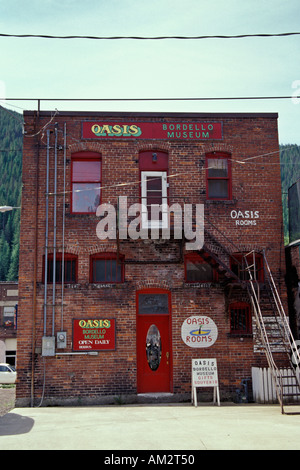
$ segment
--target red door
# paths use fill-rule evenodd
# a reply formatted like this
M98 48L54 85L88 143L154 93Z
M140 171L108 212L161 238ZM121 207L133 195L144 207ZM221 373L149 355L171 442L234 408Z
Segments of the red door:
M161 291L143 291L138 294L137 305L138 309L137 316L137 379L138 393L171 392L171 352L170 329L170 316L169 308L170 304L169 293Z

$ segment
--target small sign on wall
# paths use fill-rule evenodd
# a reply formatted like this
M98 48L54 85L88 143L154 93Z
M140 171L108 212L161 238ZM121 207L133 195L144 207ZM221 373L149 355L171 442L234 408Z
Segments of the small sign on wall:
M197 407L197 387L213 387L213 403L215 404L217 397L218 405L220 407L219 387L218 380L217 363L216 359L192 359L192 402Z
M88 319L73 319L73 351L108 351L115 350L115 319L109 318L100 318Z
M230 213L230 217L235 221L235 225L240 226L244 226L257 225L260 214L258 210L232 210Z
M194 348L205 348L209 347L213 345L217 339L218 335L218 331L217 327L215 323L210 317L206 316L191 316L186 319L183 323L181 329L181 336L184 343L188 346Z

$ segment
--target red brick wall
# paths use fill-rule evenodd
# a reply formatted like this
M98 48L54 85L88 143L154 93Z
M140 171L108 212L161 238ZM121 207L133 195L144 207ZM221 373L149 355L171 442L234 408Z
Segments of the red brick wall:
M280 170L278 147L277 120L273 115L228 115L212 117L191 116L190 121L215 120L223 122L223 141L146 141L137 140L85 141L81 139L81 122L92 117L81 114L63 113L55 117L49 128L54 130L54 123L58 122L58 145L63 146L63 131L66 122L67 139L65 238L65 252L78 254L78 284L64 288L63 328L67 333L67 352L72 352L72 318L108 316L116 318L117 326L116 336L117 346L115 351L100 352L98 356L73 356L41 357L44 291L43 276L43 257L45 252L46 130L40 131L50 119L50 114L42 113L39 119L32 113L25 113L26 132L24 140L23 183L19 288L18 367L17 404L27 402L33 397L37 401L42 394L43 376L45 370L45 397L56 401L73 397L79 400L111 395L136 394L136 292L142 288L164 288L171 292L171 301L173 393L178 394L191 393L191 357L217 357L221 396L231 396L244 378L251 377L251 366L265 364L264 354L254 352L253 337L231 337L227 307L230 300L245 299L246 292L236 288L225 294L224 288L217 285L201 287L190 286L184 282L184 265L180 257L181 241L167 241L160 243L138 240L120 241L120 252L126 258L140 261L173 260L174 264L128 264L125 268L125 283L105 287L89 284L89 259L91 254L103 251L117 252L117 243L113 241L100 241L96 235L96 226L100 219L93 215L70 215L70 161L72 153L83 150L98 151L102 157L102 201L116 204L118 195L128 195L129 203L138 202L139 184L113 188L114 184L139 181L139 152L145 150L160 150L169 152L169 175L182 174L169 180L169 203L176 202L202 203L205 207L205 227L209 228L208 219L242 251L266 249L269 262L285 303L285 299ZM206 201L205 155L210 152L230 152L232 160L232 201ZM185 345L181 338L181 324L190 315L209 315L218 326L218 339L211 348L194 349ZM239 226L229 214L233 211L260 211L255 225ZM126 119L136 122L150 120L189 121L187 116L120 116L119 120ZM62 222L63 198L60 194L57 198L57 247L62 246ZM61 329L61 285L56 285L55 333ZM48 285L46 334L50 336L52 328L52 286ZM49 252L53 252L53 196L49 198ZM58 153L58 193L63 191L63 148ZM53 192L54 150L54 137L52 133L50 155L50 192ZM210 228L216 238L232 252L234 247L214 229Z

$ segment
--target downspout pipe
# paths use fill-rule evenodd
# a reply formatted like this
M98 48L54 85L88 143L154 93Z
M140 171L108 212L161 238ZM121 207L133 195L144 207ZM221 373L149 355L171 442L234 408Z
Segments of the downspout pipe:
M35 367L35 354L36 332L36 323L37 301L36 297L37 281L37 277L38 237L38 199L39 177L39 171L40 149L40 141L38 138L37 143L37 148L36 171L36 177L35 200L35 212L34 251L33 281L33 293L32 326L32 331L31 370L31 383L30 387L31 401L31 407L33 407L34 401L34 389ZM39 121L39 113L36 120Z
M65 197L66 175L66 122L64 125L64 160L63 183L63 192L62 215L62 282L61 305L61 331L63 331L64 313L64 286L65 262L64 258L65 244Z
M43 317L44 326L43 333L45 337L46 335L47 309L47 294L48 272L48 243L49 221L49 160L50 138L50 131L48 128L47 133L47 140L46 175L46 205L45 209L46 213L45 215L46 219L45 224L46 222L45 233L45 254L44 275L44 319Z
M54 205L53 228L53 287L52 310L52 336L54 336L55 326L55 304L56 298L55 294L56 286L56 242L57 220L57 163L57 146L58 126L56 122L55 127L55 138L54 161Z

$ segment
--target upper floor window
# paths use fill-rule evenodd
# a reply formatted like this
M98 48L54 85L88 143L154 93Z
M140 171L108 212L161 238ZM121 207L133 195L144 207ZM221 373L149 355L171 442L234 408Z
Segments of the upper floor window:
M124 282L124 265L122 262L125 256L119 255L119 259L116 253L100 253L91 256L90 271L90 282L95 283L119 283Z
M236 302L229 305L230 317L230 332L233 334L252 334L252 324L250 304L243 302Z
M263 259L261 253L255 253L254 257L252 253L247 256L247 263L245 257L242 253L233 254L230 260L231 269L239 278L240 280L247 281L251 279L255 280L259 282L264 282L264 272Z
M206 282L216 282L218 279L218 274L216 270L207 262L203 260L201 256L195 253L192 253L185 256L185 279L187 283Z
M160 151L146 151L140 153L139 160L139 166L141 174L141 193L142 215L142 228L168 228L168 184L167 180L168 162L168 154Z
M206 181L207 199L226 200L231 199L232 195L231 180L231 162L229 157L227 154L214 153L206 155Z
M65 283L77 283L77 255L69 254L65 253L63 257L61 253L57 253L55 258L55 282L61 283L63 278ZM53 254L48 254L47 273L47 282L52 284L54 273L53 271L54 267L54 259Z
M168 228L167 186L167 172L142 171L141 176L142 209L142 228Z
M16 317L17 305L15 306L4 306L3 309L3 325L6 327L14 327L16 324Z
M100 154L95 152L78 152L72 155L71 182L72 186L72 190L71 213L96 213L97 208L100 203L101 179L101 161Z

